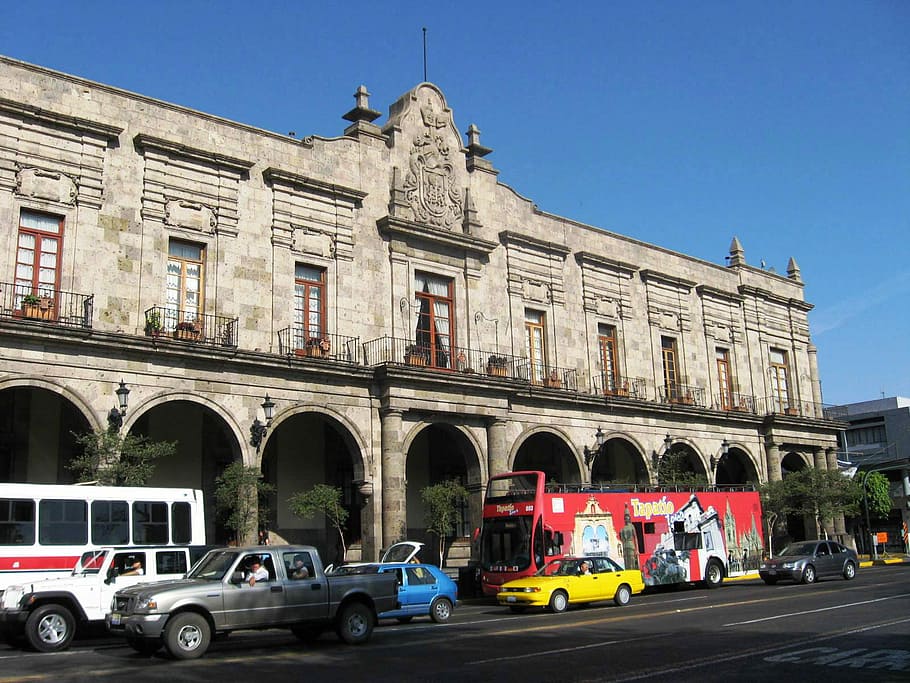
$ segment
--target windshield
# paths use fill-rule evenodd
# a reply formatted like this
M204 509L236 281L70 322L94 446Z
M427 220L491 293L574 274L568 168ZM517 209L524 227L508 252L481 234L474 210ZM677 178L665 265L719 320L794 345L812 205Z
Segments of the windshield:
M73 573L93 574L97 574L100 570L107 554L107 550L96 550L83 553L76 565Z
M485 519L481 535L481 564L484 569L489 571L512 572L526 570L530 565L531 559L529 553L531 534L532 516L527 516Z
M802 542L798 543L792 543L785 547L779 554L781 556L789 556L812 555L814 552L817 544L814 542Z
M565 558L554 560L548 563L535 574L537 576L575 576L581 573L581 565L583 561L576 558ZM591 563L588 562L589 568Z
M211 581L221 581L238 557L238 553L231 551L212 551L201 560L192 569L187 575L187 578Z
M534 501L537 491L538 477L536 473L521 475L514 475L492 479L488 484L485 499L486 504L498 502Z

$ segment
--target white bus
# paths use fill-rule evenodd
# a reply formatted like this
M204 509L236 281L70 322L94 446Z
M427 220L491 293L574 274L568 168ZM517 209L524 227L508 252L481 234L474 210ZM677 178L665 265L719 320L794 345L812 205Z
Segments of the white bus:
M59 485L0 483L0 590L11 584L63 575L71 571L84 552L106 546L205 545L205 532L203 497L201 490L175 488L115 487L88 485Z

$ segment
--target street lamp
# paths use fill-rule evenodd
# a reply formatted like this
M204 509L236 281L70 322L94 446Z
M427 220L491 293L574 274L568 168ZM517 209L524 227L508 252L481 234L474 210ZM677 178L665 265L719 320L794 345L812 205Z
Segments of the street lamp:
M585 444L584 451L584 461L586 467L591 467L596 456L600 453L605 442L605 435L599 425L595 434L595 446L592 450Z
M119 431L123 423L123 418L127 414L128 400L130 390L125 383L123 379L120 380L119 386L115 391L118 401L119 408L112 408L107 417L110 431Z
M250 428L250 445L254 446L258 453L262 442L272 421L275 405L266 393L264 402L261 405L266 420L265 424L261 423L256 416Z
M667 433L663 441L663 447L660 453L656 451L652 451L652 463L655 470L658 468L660 461L669 451L673 443L673 438Z
M710 465L714 478L714 485L717 486L716 473L717 466L728 456L730 446L729 442L724 438L721 445L721 451L717 457L713 453L710 457Z

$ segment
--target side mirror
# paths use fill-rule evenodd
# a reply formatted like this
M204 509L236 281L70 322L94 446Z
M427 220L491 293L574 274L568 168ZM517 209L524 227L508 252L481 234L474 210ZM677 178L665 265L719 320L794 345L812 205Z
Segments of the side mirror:
M233 572L229 581L231 584L238 585L244 583L244 575L242 571Z

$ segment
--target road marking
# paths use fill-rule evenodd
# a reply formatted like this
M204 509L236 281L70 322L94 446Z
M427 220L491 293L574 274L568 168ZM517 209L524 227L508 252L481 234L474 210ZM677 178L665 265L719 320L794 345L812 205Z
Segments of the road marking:
M910 593L900 594L901 595L890 596L828 607L776 615L745 621L723 624L723 627L737 626L758 623L780 619L817 613L852 607L866 605L888 600L910 596Z
M560 654L578 651L588 649L620 644L649 639L650 636L639 637L619 640L603 641L586 645L542 651L535 651L530 653L519 655L506 656L474 661L465 663L469 666L509 661L537 657L544 655Z

